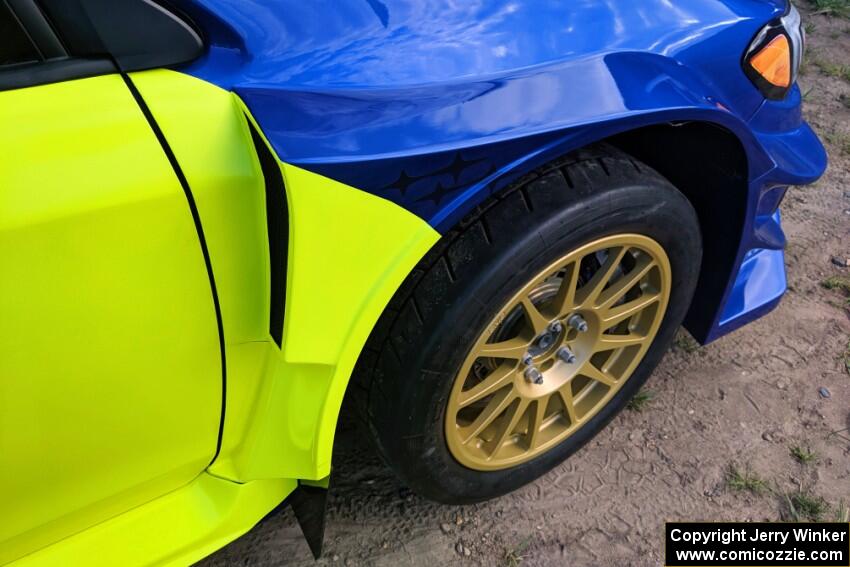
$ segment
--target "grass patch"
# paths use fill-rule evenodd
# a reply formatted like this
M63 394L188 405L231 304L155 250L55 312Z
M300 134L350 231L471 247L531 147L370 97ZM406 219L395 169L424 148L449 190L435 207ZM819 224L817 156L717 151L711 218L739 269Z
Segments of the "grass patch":
M519 567L526 557L525 552L532 538L528 537L514 547L509 549L506 549L504 555L504 560L506 567Z
M743 471L733 464L729 468L726 480L726 484L729 489L738 492L749 492L757 495L766 492L769 488L768 483L757 475L748 469Z
M820 59L815 59L811 62L820 69L827 76L850 82L850 65L839 64Z
M820 283L822 287L829 290L839 290L844 292L850 294L850 279L839 276L832 276L825 279Z
M810 3L814 8L817 14L822 14L841 17L850 18L850 0L809 0Z
M653 392L649 390L642 389L628 402L627 407L629 410L640 413L647 409L648 406L655 396Z
M827 278L821 282L821 287L826 288L824 289L838 291L846 295L843 305L837 302L830 302L830 304L838 308L843 308L850 307L850 279L839 276L832 276Z
M833 521L840 523L845 523L850 522L850 508L843 500L839 502L836 511L835 520Z
M822 520L824 515L828 512L829 506L823 498L802 491L792 494L786 494L785 497L788 508L789 517L793 521L798 522L805 521L818 522Z
M806 447L798 445L794 446L790 447L790 454L796 461L802 465L807 465L817 460L817 454Z
M813 86L806 91L802 93L802 99L804 102L809 100L809 97L816 87Z
M850 156L850 135L843 133L832 132L834 133L825 133L824 136L828 143L838 147L840 151Z

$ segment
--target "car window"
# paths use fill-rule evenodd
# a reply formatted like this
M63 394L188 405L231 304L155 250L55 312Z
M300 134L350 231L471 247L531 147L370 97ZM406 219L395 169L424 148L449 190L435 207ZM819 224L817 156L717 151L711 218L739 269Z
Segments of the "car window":
M0 66L39 61L41 58L39 53L11 10L5 3L0 2L0 35L3 39L0 49Z

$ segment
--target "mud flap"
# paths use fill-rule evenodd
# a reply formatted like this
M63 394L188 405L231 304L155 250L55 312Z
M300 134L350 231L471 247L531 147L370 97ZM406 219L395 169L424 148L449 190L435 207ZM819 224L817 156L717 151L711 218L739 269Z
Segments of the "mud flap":
M321 487L322 481L315 484L308 484L304 481L299 481L299 487L289 496L288 500L306 540L315 559L319 559L322 552L325 524L327 496L327 481Z

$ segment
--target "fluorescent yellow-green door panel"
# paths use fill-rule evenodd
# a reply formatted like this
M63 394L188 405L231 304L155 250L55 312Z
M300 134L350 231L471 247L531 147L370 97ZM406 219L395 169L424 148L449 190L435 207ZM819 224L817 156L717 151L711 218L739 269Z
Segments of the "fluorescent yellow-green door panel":
M0 259L0 507L0 564L186 484L203 470L215 452L222 395L217 328L207 273L187 200L157 140L120 76L106 76L0 93Z

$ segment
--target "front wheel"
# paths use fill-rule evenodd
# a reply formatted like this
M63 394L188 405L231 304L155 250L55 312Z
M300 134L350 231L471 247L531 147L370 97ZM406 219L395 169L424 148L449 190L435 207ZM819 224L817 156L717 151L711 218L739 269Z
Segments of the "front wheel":
M687 198L650 168L611 148L596 148L544 167L533 180L515 187L487 205L433 249L396 296L362 355L358 370L365 377L367 421L384 459L410 487L429 498L448 503L470 503L504 494L540 476L578 450L621 410L658 364L686 313L696 284L702 256L698 220Z

